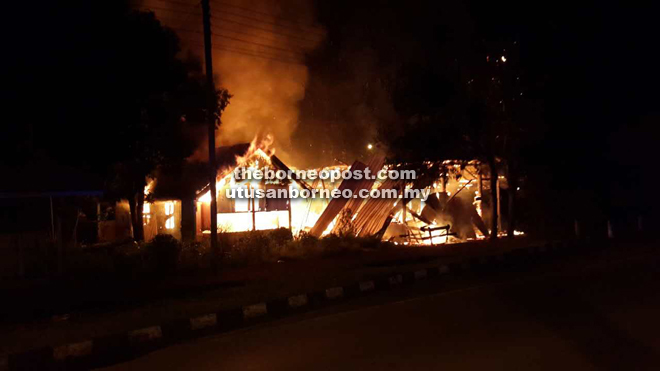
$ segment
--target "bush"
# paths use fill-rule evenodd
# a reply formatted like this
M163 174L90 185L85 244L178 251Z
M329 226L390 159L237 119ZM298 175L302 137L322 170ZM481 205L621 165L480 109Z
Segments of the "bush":
M294 260L336 256L382 248L389 245L373 238L362 238L349 235L331 235L318 239L302 231L294 240L288 229L282 228L274 231L252 231L234 235L235 239L225 256L225 263L234 266L239 266L269 262L276 262L280 260Z
M256 264L266 262L274 262L280 259L282 253L286 247L293 239L291 232L285 228L269 231L253 231L242 233L231 245L230 250L226 256L228 263L232 265L239 265Z
M133 241L110 247L109 250L113 258L115 272L121 275L131 276L143 271L143 260L142 251L137 243Z
M206 269L210 268L212 258L210 248L210 241L206 241L202 242L191 242L182 244L181 252L179 258L179 270L186 272L194 272L202 269Z
M147 245L146 254L148 259L158 273L171 273L176 271L178 261L181 250L181 244L172 235L159 234Z

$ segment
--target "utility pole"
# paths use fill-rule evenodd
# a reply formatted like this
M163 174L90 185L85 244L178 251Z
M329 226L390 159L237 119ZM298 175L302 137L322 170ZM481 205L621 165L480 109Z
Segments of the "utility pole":
M201 0L203 23L204 45L205 62L207 82L210 90L209 99L209 106L207 118L208 122L208 134L209 162L210 174L209 174L211 202L210 203L210 215L211 249L213 256L213 265L216 269L220 261L221 252L218 245L217 230L217 198L216 181L217 173L215 147L216 149L215 136L216 123L215 110L216 102L211 101L215 99L215 88L213 76L212 49L210 7L209 0Z

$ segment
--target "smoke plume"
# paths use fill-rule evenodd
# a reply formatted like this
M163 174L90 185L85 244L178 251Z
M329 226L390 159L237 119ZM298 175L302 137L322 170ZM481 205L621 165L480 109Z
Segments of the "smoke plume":
M324 30L315 24L312 3L307 0L270 1L266 0L231 0L226 1L211 1L211 14L213 49L213 65L218 87L226 88L233 96L228 107L222 117L222 123L217 134L216 143L221 146L250 141L257 135L272 135L278 156L286 162L295 165L295 152L291 144L291 136L298 124L300 103L304 97L308 78L308 69L305 64L305 55L314 49L324 39ZM176 3L157 0L148 0L138 6L142 9L153 11L164 25L175 30L182 40L182 45L201 59L203 55L203 42L201 8L193 1L188 8L181 2ZM195 158L206 158L206 140L201 140Z

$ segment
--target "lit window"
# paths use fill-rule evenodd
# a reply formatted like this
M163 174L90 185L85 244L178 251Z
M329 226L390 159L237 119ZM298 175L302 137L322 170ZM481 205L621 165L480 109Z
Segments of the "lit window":
M165 203L165 214L168 215L172 215L174 212L174 203L172 202L169 202Z
M174 229L174 215L173 217L174 211L174 203L172 202L169 202L165 203L165 209L166 221L165 225L166 229Z
M143 225L148 225L151 219L151 215L150 204L148 203L144 203L143 206Z

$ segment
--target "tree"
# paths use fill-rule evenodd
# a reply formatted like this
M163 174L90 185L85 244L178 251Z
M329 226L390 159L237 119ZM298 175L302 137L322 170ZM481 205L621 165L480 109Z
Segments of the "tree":
M16 143L24 143L28 137L30 145L17 146L23 156L28 157L40 153L62 163L104 176L110 196L130 200L135 240L142 240L142 210L146 178L160 166L185 160L203 139L196 127L205 127L209 98L216 102L213 113L217 118L230 97L226 90L214 91L206 84L199 61L182 53L177 36L173 31L162 26L153 13L132 10L126 1L76 1L65 4L43 4L35 15L34 10L15 12L19 14L30 14L31 33L38 35L39 49L15 45L17 53L11 61L9 87L13 91L12 106L5 121L13 130L7 130L17 137Z

